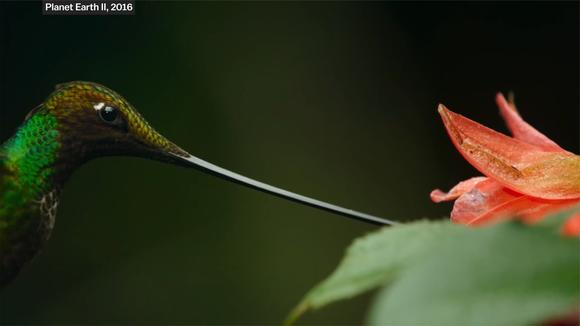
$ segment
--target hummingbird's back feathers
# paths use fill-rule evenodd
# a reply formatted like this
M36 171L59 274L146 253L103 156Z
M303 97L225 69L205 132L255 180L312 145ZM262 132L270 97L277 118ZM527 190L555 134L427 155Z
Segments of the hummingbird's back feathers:
M0 150L0 287L14 278L18 273L22 266L34 256L48 238L54 224L54 219L58 197L56 189L44 191L45 187L38 184L34 178L37 164L21 164L13 157L7 155L17 156L12 147L20 145L12 139L3 145ZM37 150L31 149L32 154ZM48 183L46 189L51 187ZM24 132L20 130L16 134Z

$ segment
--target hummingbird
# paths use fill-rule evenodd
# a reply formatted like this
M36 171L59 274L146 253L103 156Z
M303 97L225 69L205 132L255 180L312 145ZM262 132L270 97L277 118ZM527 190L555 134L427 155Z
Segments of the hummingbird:
M109 88L93 82L75 81L57 85L44 102L30 111L22 124L11 138L4 142L0 148L0 288L14 279L22 268L38 253L49 238L55 222L60 193L71 174L86 162L95 158L111 156L134 156L168 163L188 168L193 168L248 187L302 204L366 222L382 225L392 225L396 222L341 207L288 191L227 170L190 154L157 132L127 100Z

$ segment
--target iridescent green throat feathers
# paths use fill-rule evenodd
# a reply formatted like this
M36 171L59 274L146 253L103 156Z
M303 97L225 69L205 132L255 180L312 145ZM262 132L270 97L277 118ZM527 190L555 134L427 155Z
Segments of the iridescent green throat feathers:
M59 85L43 103L31 111L15 134L0 147L0 287L14 278L24 264L34 257L48 238L53 228L60 191L73 171L88 160L105 156L137 156L197 169L246 186L290 200L345 216L377 224L395 224L390 221L330 204L284 190L240 175L217 166L191 155L155 131L125 99L113 91L99 84L88 82L71 82Z

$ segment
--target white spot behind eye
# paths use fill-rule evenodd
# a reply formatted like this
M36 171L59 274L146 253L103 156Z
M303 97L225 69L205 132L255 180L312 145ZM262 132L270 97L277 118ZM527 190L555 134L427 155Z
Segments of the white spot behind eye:
M95 104L93 105L94 109L98 111L100 111L105 105L105 103L101 102L97 104Z

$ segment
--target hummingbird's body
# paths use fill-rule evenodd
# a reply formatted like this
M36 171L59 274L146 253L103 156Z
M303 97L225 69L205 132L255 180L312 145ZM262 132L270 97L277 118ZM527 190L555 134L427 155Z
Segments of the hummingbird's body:
M88 82L72 82L61 85L40 105L30 112L15 134L0 147L0 287L15 277L23 265L35 256L49 237L54 224L60 192L65 182L74 170L87 161L97 157L117 155L137 156L199 169L237 183L284 198L354 218L381 224L393 223L370 215L346 209L277 188L229 171L202 160L189 154L156 132L122 96L101 85Z
M75 82L59 86L55 92L42 104L30 112L15 134L0 147L0 286L10 281L18 272L22 266L38 252L49 237L54 224L60 191L74 169L91 158L132 152L125 148L132 141L123 138L127 135L125 130L129 128L128 121L133 121L136 130L147 131L148 125L135 111L128 112L131 108L127 102L114 92L94 83ZM121 120L105 121L94 113L98 110L93 106L102 104L101 110L112 106L117 110L127 110L127 118ZM170 142L159 136L150 139L171 151ZM143 133L143 140L148 141L147 133Z

